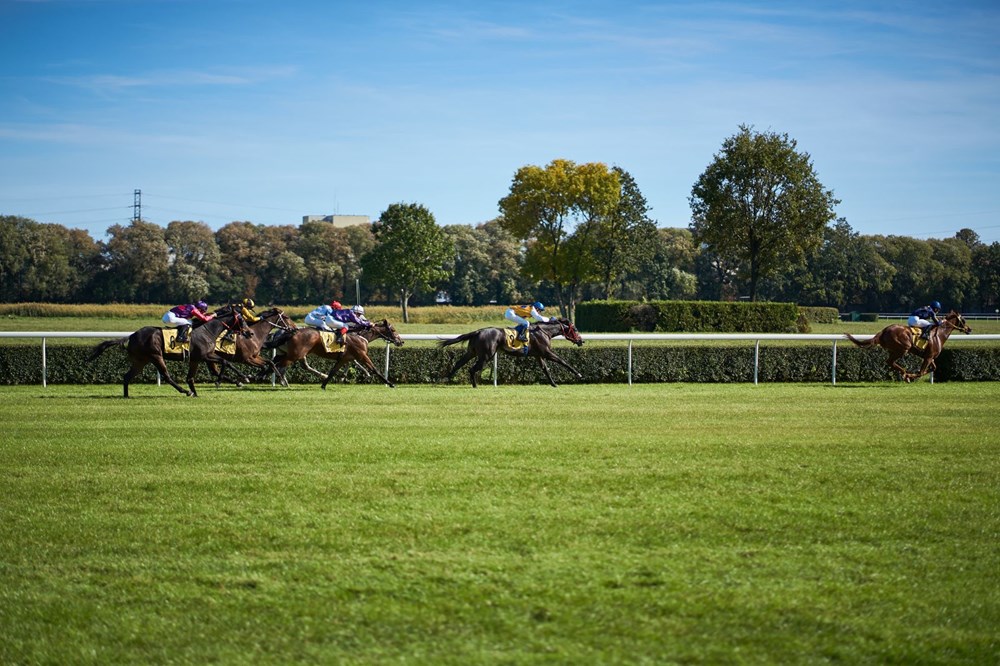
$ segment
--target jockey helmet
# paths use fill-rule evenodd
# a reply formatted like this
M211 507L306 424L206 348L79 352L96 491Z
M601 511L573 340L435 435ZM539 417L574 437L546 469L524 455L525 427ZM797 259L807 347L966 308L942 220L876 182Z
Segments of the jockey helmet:
M931 308L936 311L941 309L941 303L938 301L933 301L931 304Z
M533 306L537 311L542 312L545 310L545 306L540 302L536 302L532 304L534 305Z
M248 309L252 309L251 310L255 308L255 302L250 298L246 298L242 300L242 305Z
M342 304L338 301L334 300L330 302L330 307L331 307L338 310L343 308Z
M201 300L199 300L195 305L200 311L204 312L208 309L208 305L205 301Z
M352 311L359 315L364 315L365 311L363 307L359 304L352 306Z

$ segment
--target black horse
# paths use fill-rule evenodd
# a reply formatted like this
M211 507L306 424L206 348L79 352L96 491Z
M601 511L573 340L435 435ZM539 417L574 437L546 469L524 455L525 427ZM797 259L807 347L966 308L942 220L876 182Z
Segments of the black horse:
M439 345L443 347L466 341L468 345L465 353L447 375L446 380L452 379L459 369L475 357L476 361L470 369L472 386L476 388L478 378L486 363L500 351L510 356L522 358L526 356L537 358L540 365L552 387L557 387L546 364L546 360L552 361L571 371L578 379L582 379L582 374L552 351L551 339L560 335L578 346L584 345L583 340L573 324L567 319L551 318L547 323L535 323L530 326L530 341L526 355L523 349L511 350L506 343L509 329L495 327L481 329L453 338L440 341Z
M242 317L235 314L215 318L205 323L195 322L190 335L189 373L187 379L189 390L185 389L171 377L166 367L165 360L184 360L184 354L180 351L171 351L164 348L162 328L150 326L139 329L129 336L100 343L94 349L86 361L92 361L112 346L124 346L132 366L123 377L123 391L125 399L129 397L129 384L132 379L141 373L147 364L153 363L165 380L178 391L189 396L196 395L193 378L201 361L218 363L233 359L232 355L222 356L215 351L215 341L224 330L238 330L245 335L249 332Z

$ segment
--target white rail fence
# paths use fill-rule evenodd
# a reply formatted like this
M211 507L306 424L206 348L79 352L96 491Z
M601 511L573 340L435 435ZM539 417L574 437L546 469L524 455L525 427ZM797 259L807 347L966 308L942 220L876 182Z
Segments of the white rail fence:
M612 333L580 333L586 341L597 340L627 341L627 383L632 385L633 347L635 341L748 341L754 343L754 355L753 384L758 384L760 348L761 341L820 341L832 343L831 383L836 385L837 357L838 343L848 341L843 334L786 334L764 333L637 333L632 334ZM0 338L39 338L41 342L42 386L47 387L47 361L46 346L48 338L92 338L111 339L129 336L132 332L64 332L42 331L8 332L0 331ZM950 342L992 341L1000 339L1000 334L975 334L950 337ZM454 336L447 334L402 334L403 341L414 340L437 341ZM388 377L392 346L386 343L385 374ZM493 384L497 383L498 355L493 357ZM855 335L856 339L863 340L873 337L872 335ZM933 372L930 379L933 383Z

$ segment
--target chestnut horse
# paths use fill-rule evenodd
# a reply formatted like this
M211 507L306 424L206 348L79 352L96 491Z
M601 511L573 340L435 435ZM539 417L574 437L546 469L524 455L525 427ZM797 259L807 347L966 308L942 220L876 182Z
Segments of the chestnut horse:
M966 334L973 332L962 315L953 310L944 319L942 323L931 331L926 345L922 348L915 346L913 336L909 326L897 324L887 326L868 340L861 341L846 333L848 339L859 347L881 347L889 352L888 365L901 374L903 380L910 382L923 376L936 368L935 360L953 331L961 331ZM908 353L921 357L923 361L919 373L910 373L898 362Z
M299 361L311 372L324 379L320 387L325 389L326 385L341 368L350 363L356 363L366 371L374 373L388 386L395 387L392 383L378 371L368 355L368 342L377 339L382 339L397 346L402 346L404 342L388 320L384 319L368 329L361 329L347 333L343 351L327 352L319 330L311 327L298 328L292 335L282 336L276 344L283 346L283 350L272 360L279 374L283 378L288 367ZM310 354L337 361L329 373L324 374L308 365L305 358Z
M466 352L446 376L447 381L452 379L458 370L472 359L477 358L470 370L472 386L477 387L477 380L486 362L492 359L500 350L510 356L522 358L527 355L537 359L551 386L557 387L545 362L549 360L566 368L575 374L578 379L582 379L582 374L553 352L551 346L551 339L560 335L578 346L585 344L574 325L567 319L551 318L547 323L531 323L529 337L530 341L526 354L524 350L508 350L505 344L508 329L494 327L481 329L450 339L442 340L438 344L443 347L468 340Z
M207 322L196 321L191 330L189 341L189 373L187 379L189 390L185 389L171 377L166 367L165 360L183 360L186 356L180 351L166 351L163 346L162 327L144 327L124 338L102 342L94 348L87 361L93 361L107 349L113 346L124 346L132 366L123 377L123 391L125 399L129 397L129 382L143 371L146 365L152 362L165 380L178 391L188 396L196 396L193 378L201 361L221 363L228 357L215 351L215 341L223 330L236 328L245 335L249 333L243 318L230 313L229 315L215 318Z

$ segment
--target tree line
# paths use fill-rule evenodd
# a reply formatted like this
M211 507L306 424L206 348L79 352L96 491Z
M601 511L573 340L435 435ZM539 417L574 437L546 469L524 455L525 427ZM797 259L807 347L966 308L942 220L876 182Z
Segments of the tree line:
M571 317L577 301L597 299L772 300L867 311L905 311L934 299L964 311L994 311L1000 304L1000 243L983 244L975 232L965 228L951 238L922 240L902 235L862 235L833 213L837 200L816 178L810 158L788 136L744 126L729 138L691 190L692 221L686 228L658 227L634 178L623 168L559 160L518 170L494 220L475 225L437 225L432 213L421 204L392 203L373 224L338 227L322 220L293 225L265 225L236 220L214 231L201 221L171 221L165 228L142 219L109 227L106 240L96 240L84 231L12 215L0 215L0 301L178 303L203 298L215 304L248 296L261 303L318 304L335 298L352 303L358 286L364 303L394 303L406 306L433 304L441 291L457 305L505 304L537 300L558 305Z

